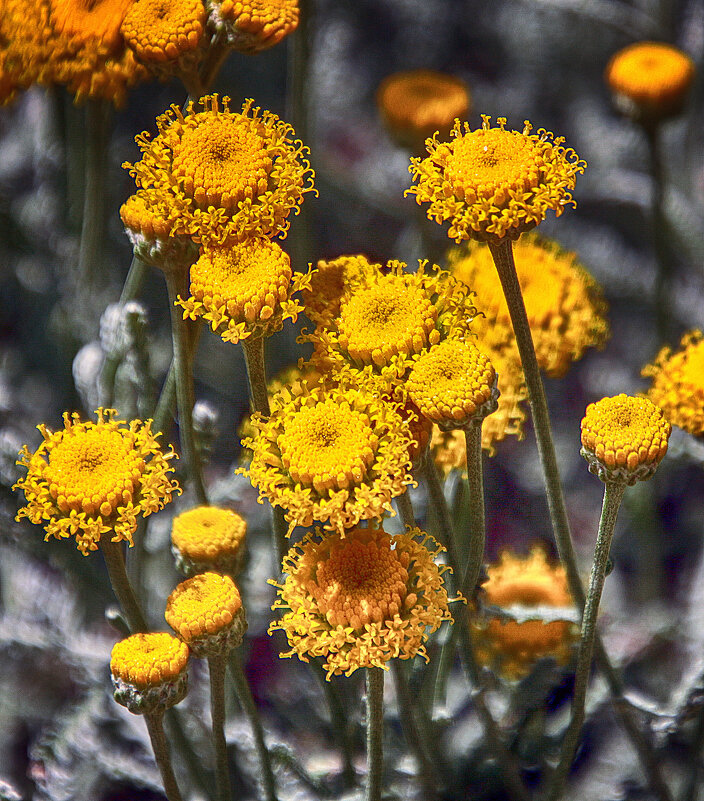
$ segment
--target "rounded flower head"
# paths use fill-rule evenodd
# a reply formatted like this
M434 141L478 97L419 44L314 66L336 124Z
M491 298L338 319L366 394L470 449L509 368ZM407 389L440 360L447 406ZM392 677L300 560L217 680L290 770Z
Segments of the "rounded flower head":
M695 69L692 59L676 47L665 43L648 41L634 43L614 54L606 69L605 78L613 94L616 105L622 112L639 120L656 120L679 113L694 77Z
M298 655L305 662L311 657L324 657L327 674L350 674L361 667L383 667L392 658L410 659L419 654L427 659L424 643L428 633L436 630L444 620L450 620L447 595L442 578L443 570L433 560L442 549L432 538L418 529L409 529L407 533L391 536L378 527L351 528L344 534L309 533L300 544L293 547L284 559L283 568L288 575L283 585L278 585L280 598L274 607L287 610L281 619L271 624L270 631L285 630L291 650L282 656Z
M251 420L258 433L242 443L253 451L250 467L241 469L259 489L260 502L266 497L275 505L283 507L290 533L296 525L309 526L315 521L325 522L325 527L341 532L363 520L378 518L391 509L391 499L403 492L412 479L408 471L411 440L408 428L393 404L386 403L372 392L325 385L311 386L298 384L272 398L270 417L266 420L255 414Z
M188 576L209 571L216 571L234 576L240 569L244 554L244 543L247 526L245 519L232 510L210 506L200 506L177 515L173 520L171 537L173 550L179 570Z
M228 42L233 48L241 52L252 54L271 47L296 30L299 20L298 0L210 0L211 14L210 20L215 29L225 34Z
M363 279L366 272L374 273L382 269L380 264L372 263L363 255L344 255L332 260L319 260L315 269L311 274L310 285L302 291L302 298L306 315L317 324L322 324L339 315L342 296Z
M230 112L229 98L214 95L201 98L197 104L189 102L185 116L176 105L157 119L158 135L151 141L147 132L136 138L144 156L139 163L123 165L129 168L139 188L144 189L147 203L163 204L169 210L174 209L172 235L185 235L222 242L226 239L241 241L254 237L285 234L289 226L288 217L291 211L297 212L305 192L312 191L312 171L305 157L307 150L300 142L292 139L293 129L273 114L253 106L252 100L246 101L240 113Z
M195 656L200 657L217 655L239 645L247 628L244 610L238 589L231 577L211 572L205 572L186 580L178 585L168 598L165 613L166 621L188 646Z
M638 480L645 480L651 476L666 453L671 427L665 418L661 409L646 398L622 395L607 397L588 406L581 424L582 454L589 464L589 470L603 481L623 483L632 485Z
M459 78L431 70L419 69L395 73L385 78L377 90L376 101L383 120L392 136L402 147L407 147L415 153L421 151L426 138L438 132L441 139L447 139L455 119L468 117L470 99L467 85Z
M519 238L514 247L515 264L538 361L540 368L550 377L562 377L573 362L581 358L588 346L603 347L610 333L601 288L591 276L579 263L574 253L563 251L555 242L531 236ZM468 247L451 251L447 257L454 276L472 288L476 294L476 305L483 314L474 321L472 329L477 335L481 346L486 345L488 354L497 351L503 352L520 361L510 316L500 281L489 248L482 243L474 243Z
M506 118L498 118L498 128L491 127L489 117L483 115L483 128L472 131L467 124L456 120L451 134L454 138L448 143L439 142L437 137L427 140L428 158L411 158L410 172L417 183L406 192L415 195L417 203L429 202L428 218L440 223L450 220L448 235L457 242L468 239L497 241L507 236L513 239L540 223L551 208L559 217L566 205L573 202L571 192L575 185L577 172L584 172L586 165L573 150L562 146L563 140L542 129L531 135L532 126L526 121L522 132L505 130Z
M448 339L422 353L417 359L407 379L406 388L411 399L424 416L446 429L466 427L471 421L482 419L497 409L496 373L490 361L472 342L456 339Z
M647 394L649 399L661 409L671 423L696 436L704 436L704 338L701 331L696 330L686 333L682 338L679 350L673 352L671 348L665 347L660 351L653 364L645 367L642 372L644 376L652 378L653 382Z
M413 364L413 356L451 336L460 337L468 331L476 310L471 303L469 290L445 272L425 272L425 263L421 263L417 272L411 274L403 262L389 261L387 274L370 266L349 283L340 299L339 313L334 317L319 317L315 332L302 338L313 342L315 350L311 361L323 370L350 377L357 382L368 379L383 393L391 393L399 389Z
M175 452L163 453L148 421L133 420L128 424L115 418L115 410L97 409L98 423L81 422L78 414L64 413L64 429L52 434L43 424L38 427L44 439L33 454L24 446L18 463L27 469L27 475L14 486L24 491L27 505L19 510L17 520L26 517L32 522L46 526L46 539L75 536L78 548L85 555L96 549L102 535L109 533L112 541L126 540L132 545L132 534L137 529L137 515L146 516L162 508L180 488L168 475L174 469L169 463Z
M148 714L162 712L182 700L187 692L187 664L190 651L185 643L169 634L156 632L135 634L119 642L113 647L110 664L115 700L135 714Z
M184 316L194 320L201 316L208 321L213 331L218 331L225 341L236 343L251 336L267 336L281 329L285 319L295 320L303 307L290 296L307 283L307 276L300 273L293 274L289 257L277 243L260 237L242 242L230 241L203 245L200 257L190 270L190 297L178 301L184 310Z
M484 663L492 666L507 679L516 680L525 676L540 658L552 657L562 666L569 661L572 646L578 639L578 629L573 620L574 612L564 567L550 565L543 550L536 546L527 557L519 557L507 552L502 553L499 563L487 567L488 578L482 585L484 610L471 621L476 637L478 658ZM500 615L486 607L501 607ZM512 619L512 607L515 612Z

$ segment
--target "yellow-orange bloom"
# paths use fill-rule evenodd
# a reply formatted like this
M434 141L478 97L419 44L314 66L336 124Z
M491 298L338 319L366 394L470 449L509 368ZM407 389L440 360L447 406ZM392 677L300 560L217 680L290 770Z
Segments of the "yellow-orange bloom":
M383 120L392 136L401 146L409 148L415 153L421 151L426 138L438 132L440 139L448 139L455 118L465 119L468 115L470 100L468 88L465 82L454 76L426 69L420 69L395 73L384 79L377 90L376 101Z
M257 430L256 436L244 440L242 444L253 452L249 468L240 468L258 488L260 501L265 498L284 509L290 533L296 525L309 526L315 521L324 522L326 527L341 532L363 520L378 518L391 509L391 498L401 494L412 481L408 468L411 440L407 423L402 420L394 404L386 403L374 394L363 389L346 389L338 386L294 384L290 389L285 389L272 399L270 417L265 419L255 413L251 422Z
M64 413L64 429L51 433L44 424L38 425L44 440L33 454L24 446L18 463L27 469L27 475L14 486L24 491L27 505L18 511L17 520L26 517L33 523L45 525L46 539L76 537L77 546L84 555L97 548L102 534L110 533L112 541L126 540L131 546L138 515L146 516L162 508L180 487L167 475L175 469L168 462L176 454L171 450L163 453L149 421L132 420L129 424L115 419L116 410L97 409L98 422L81 422L78 413Z
M332 260L319 260L310 277L310 285L301 292L306 315L317 324L325 324L326 321L339 315L342 296L359 283L367 272L374 273L380 270L382 265L370 262L365 255L344 255Z
M174 517L171 535L172 547L179 569L188 576L207 571L214 571L234 575L239 571L244 557L244 544L247 527L246 520L233 510L211 506L198 506Z
M206 11L202 0L132 0L121 26L121 33L126 43L133 51L140 62L155 66L168 62L181 61L186 54L193 55L201 43L206 23Z
M471 624L475 634L477 655L481 662L492 667L509 680L516 680L525 676L540 658L552 657L561 666L569 661L573 644L578 640L578 629L564 567L550 565L543 549L535 546L528 557L522 557L506 552L502 553L500 561L487 569L488 579L482 583L482 612L473 616ZM516 613L517 619L511 619L512 606Z
M586 165L572 149L563 147L564 139L542 129L531 135L532 126L526 121L522 132L505 130L506 118L498 118L498 127L491 127L489 116L483 115L483 127L472 131L468 124L456 120L451 134L454 138L449 143L440 142L437 137L427 140L428 158L411 158L410 170L416 183L406 194L414 194L418 204L428 203L427 217L441 223L450 220L448 236L458 242L468 239L498 241L507 236L513 239L542 222L549 209L559 216L567 205L574 202L570 191L575 187L577 173L584 171Z
M229 98L210 95L189 103L185 116L177 105L157 118L158 135L152 140L147 132L135 138L143 153L142 160L134 164L125 164L139 187L145 191L145 203L163 204L169 210L174 209L172 235L187 235L196 239L223 242L227 239L241 241L257 236L286 235L289 213L297 212L305 192L313 191L313 173L306 158L307 148L293 138L293 129L273 114L253 106L253 100L246 101L241 112L230 112Z
M392 537L378 527L348 529L344 534L311 532L284 557L283 568L288 575L283 585L278 584L280 598L273 607L287 610L281 619L272 623L269 632L280 629L286 633L291 650L281 656L298 655L303 661L323 656L328 675L341 674L349 675L360 667L383 667L392 658L410 659L417 655L427 658L424 644L429 632L435 631L444 620L452 620L441 573L448 568L438 567L434 560L442 548L428 535L416 528Z
M605 71L605 78L614 95L615 104L625 113L640 118L661 118L678 113L694 78L695 70L694 63L689 56L674 46L660 42L645 41L634 43L619 51L612 57Z
M229 44L238 51L252 54L271 47L296 30L299 20L298 0L211 0L210 7L211 11L210 22L217 31L224 33Z
M668 347L664 347L657 356L654 363L643 368L641 375L652 378L653 383L647 394L649 399L663 410L664 414L671 423L696 436L704 436L704 338L701 331L695 330L685 334L682 338L679 349L675 351Z
M665 418L661 409L646 398L621 395L613 397L607 397L589 405L581 424L582 454L589 463L589 470L605 481L633 484L638 480L645 480L651 476L666 453L671 427Z

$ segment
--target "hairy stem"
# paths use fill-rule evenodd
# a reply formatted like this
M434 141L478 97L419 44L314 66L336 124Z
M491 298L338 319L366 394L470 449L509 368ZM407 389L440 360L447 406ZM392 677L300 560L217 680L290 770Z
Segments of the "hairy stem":
M366 668L366 717L367 739L367 781L365 795L365 801L381 801L382 787L383 757L383 704L384 672L381 667Z
M104 535L99 542L104 557L113 591L119 603L131 632L145 632L149 630L146 619L136 597L127 575L121 543L111 541L108 535Z
M225 683L226 655L222 653L208 658L210 686L210 699L213 743L215 752L216 764L216 794L218 801L230 801L231 791L227 745L224 731L225 719L225 695L224 691Z
M152 713L144 715L156 762L159 769L168 801L183 801L174 773L163 725L163 713Z
M467 564L464 574L461 578L460 588L465 597L469 598L474 592L482 566L484 556L486 532L482 458L482 427L480 422L472 423L465 429L466 447L466 458L468 474L469 492L469 502L470 546Z

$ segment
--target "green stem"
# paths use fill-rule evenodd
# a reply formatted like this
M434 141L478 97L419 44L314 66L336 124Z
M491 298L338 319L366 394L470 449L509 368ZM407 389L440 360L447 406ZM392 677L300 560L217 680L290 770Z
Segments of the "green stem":
M216 796L219 801L230 801L231 791L227 746L224 729L225 723L225 695L224 691L225 683L226 655L222 653L217 655L208 657L213 744L216 758Z
M264 792L264 801L277 801L276 783L272 769L270 755L265 742L263 726L248 682L243 667L239 649L234 647L229 654L229 668L239 702L252 730L259 763L260 774Z
M165 270L170 309L173 349L173 360L176 373L175 377L181 447L186 466L199 504L207 505L208 501L202 475L201 463L196 450L193 430L192 413L194 402L194 393L192 371L192 363L189 352L187 328L180 308L174 305L178 296L187 297L189 277L187 270Z
M626 485L622 483L606 482L602 510L588 592L583 614L580 645L576 670L571 719L563 741L559 763L551 777L547 797L548 801L557 801L562 796L564 784L574 756L585 715L585 703L594 646L598 610L606 575L606 569L617 516Z
M424 463L424 470L428 491L434 512L437 516L438 524L438 539L447 552L448 562L453 572L453 586L456 586L460 578L458 557L456 545L456 536L452 519L436 464L428 447L425 454Z
M163 726L163 713L149 713L144 715L156 762L160 771L165 792L168 801L183 801L174 773Z
M460 589L468 600L473 594L480 574L484 556L486 532L482 459L482 426L480 421L475 423L470 423L465 430L466 446L466 456L469 490L469 511L470 545L467 564L464 575L461 580Z
M104 557L113 591L120 605L129 627L132 632L148 632L148 626L143 612L138 602L127 575L121 543L111 541L108 534L101 536L100 545Z
M381 801L383 762L383 704L384 672L382 668L372 667L366 669L366 717L367 739L367 781L365 795L365 801Z

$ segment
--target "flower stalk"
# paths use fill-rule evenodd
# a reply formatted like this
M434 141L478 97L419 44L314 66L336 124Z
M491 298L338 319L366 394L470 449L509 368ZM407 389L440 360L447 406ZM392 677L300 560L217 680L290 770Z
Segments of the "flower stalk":
M469 551L467 563L464 573L461 579L460 589L466 598L471 597L477 584L484 556L486 533L482 457L482 421L471 422L465 429L466 450L469 492Z
M366 668L366 717L367 739L367 781L365 793L365 801L381 801L383 761L383 704L384 672L382 668L376 667Z
M163 711L144 715L156 763L160 771L165 793L168 801L183 801L174 773L163 725Z
M216 758L216 795L218 801L228 801L231 797L231 790L226 740L224 731L225 717L225 695L224 691L225 681L226 657L224 653L208 656L213 744Z
M149 629L146 620L127 575L121 543L111 541L108 537L101 537L100 545L108 571L112 588L124 614L131 632L145 632Z

